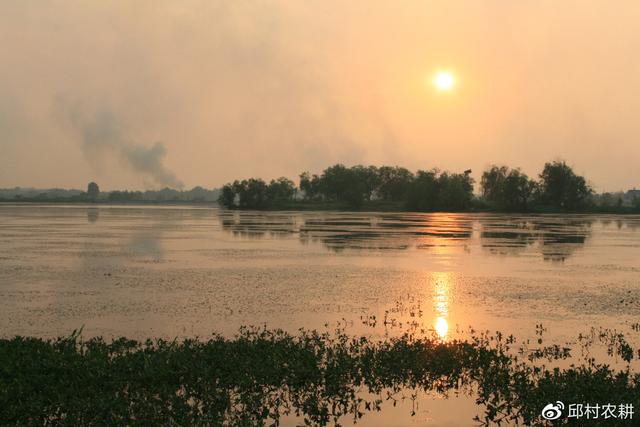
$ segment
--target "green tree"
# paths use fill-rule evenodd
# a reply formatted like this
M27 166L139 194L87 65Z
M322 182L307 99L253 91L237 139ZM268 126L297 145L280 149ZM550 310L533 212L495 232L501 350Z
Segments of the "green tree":
M518 169L512 169L506 177L503 185L502 198L502 206L508 210L527 211L531 197L537 186L535 182L529 179L527 175L523 173Z
M546 164L540 176L539 189L539 198L541 203L564 209L576 209L584 206L588 200L593 191L586 181L584 177L575 174L571 167L567 165L564 161L556 161Z
M347 179L348 185L341 195L341 200L349 204L350 207L357 209L361 207L365 200L369 200L371 196L371 192L368 184L366 172L363 175L360 170L352 168L347 170Z
M336 164L325 169L321 177L322 183L322 187L321 191L323 192L326 199L331 200L344 200L345 196L350 184L352 184L352 176L349 172L348 168L341 164Z
M309 172L305 172L300 175L300 180L299 189L303 192L303 196L305 200L315 200L319 199L322 195L321 186L321 180L319 176L314 174L312 177Z
M131 191L124 190L126 191L113 191L109 193L108 200L113 201L143 201L143 193L139 191Z
M284 202L293 200L296 190L294 182L284 177L281 177L276 180L272 180L269 185L267 189L267 196L269 204L271 205Z
M395 167L383 166L378 169L378 176L379 184L377 192L380 197L384 200L392 200L397 201L402 200L406 200L410 185L414 178L413 173L406 169L401 167Z
M435 169L431 171L425 171L421 170L417 171L414 180L411 182L409 190L407 194L407 207L409 210L426 212L437 210L439 187L437 176L438 172Z
M87 187L87 195L88 199L93 201L97 200L98 196L99 196L100 192L98 184L94 182L90 182Z
M231 208L235 207L235 203L236 193L233 184L225 184L222 188L220 194L218 198L218 203L227 208Z
M471 171L460 174L445 172L441 173L436 169L429 171L425 171L419 170L410 184L407 199L407 207L412 210L421 211L452 210L456 211L466 209L470 206L473 195L473 180L470 175Z
M535 182L529 179L526 174L522 173L520 169L511 169L506 166L494 166L483 172L481 180L481 189L482 197L496 208L508 210L527 210L533 192L536 187Z
M308 171L300 175L300 187L305 193L305 199L311 200L321 198L325 200L344 202L355 208L359 208L365 200L369 200L376 188L377 176L375 167L356 166L349 168L341 164L336 164L325 169L320 177L316 175L310 177Z
M451 174L447 172L442 173L438 178L439 195L438 200L438 209L443 210L452 210L457 211L466 209L470 206L473 195L473 186L474 180L470 175L470 171L460 174Z
M305 171L299 175L299 189L303 192L303 196L305 200L309 200L313 199L313 196L311 182L311 178L309 172Z
M373 195L377 190L380 184L380 178L377 166L370 166L366 167L361 165L357 165L350 168L353 175L353 179L357 180L358 184L361 188L364 200L370 201Z
M493 165L490 169L483 172L480 183L482 197L489 202L496 204L502 203L504 195L504 183L508 174L509 168L505 166L500 166Z
M269 206L267 193L268 185L261 179L251 178L247 180L235 181L232 186L239 197L239 207L243 209L265 209Z

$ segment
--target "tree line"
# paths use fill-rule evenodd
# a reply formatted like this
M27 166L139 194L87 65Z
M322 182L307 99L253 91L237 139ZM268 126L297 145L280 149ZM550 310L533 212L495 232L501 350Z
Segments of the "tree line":
M624 192L596 194L585 178L577 174L563 161L547 162L536 178L530 178L518 168L494 165L483 171L477 190L470 170L454 173L437 169L412 171L398 166L346 166L339 164L328 167L321 174L300 173L298 184L287 178L283 177L266 182L258 177L231 182L218 189L206 189L198 186L190 190L165 189L141 191L118 191L102 192L96 183L90 182L86 191L57 189L41 190L25 188L0 189L0 201L69 202L149 202L153 203L172 202L211 202L217 200L223 207L240 209L361 209L407 211L453 211L486 210L522 212L571 211L640 212L640 190L635 189Z
M588 207L591 203L591 197L593 190L585 178L575 173L572 168L562 161L547 162L536 180L531 179L518 168L512 169L506 166L494 166L483 172L481 182L481 198L492 207L503 210L512 211L526 211L533 207L552 208L566 210L579 210Z
M135 191L124 190L102 191L96 182L89 182L86 191L76 190L50 189L41 190L17 187L12 189L0 189L0 201L37 202L103 203L112 202L149 202L153 203L172 202L199 203L214 202L218 199L219 189L207 189L197 186L189 190L180 190L165 188L157 190Z
M459 174L437 169L412 171L398 166L366 166L358 165L349 167L339 164L328 167L320 175L307 172L300 173L298 186L291 180L283 177L267 183L257 177L225 184L220 191L219 203L228 208L251 209L269 209L289 206L302 202L319 204L326 203L336 203L341 206L357 209L370 202L377 201L393 203L400 209L415 211L463 211L471 209L489 209L511 211L522 211L551 209L560 210L579 210L590 206L593 190L585 178L575 173L563 160L546 163L537 179L531 179L519 169L505 166L492 166L483 172L480 182L480 195L474 196L474 180L469 169Z

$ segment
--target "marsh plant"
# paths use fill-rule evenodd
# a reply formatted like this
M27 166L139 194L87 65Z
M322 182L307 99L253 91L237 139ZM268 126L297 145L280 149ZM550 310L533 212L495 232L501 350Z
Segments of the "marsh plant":
M98 337L85 340L77 330L68 337L51 340L21 337L0 340L0 417L6 425L227 425L231 426L278 425L283 416L296 416L303 425L350 425L372 411L379 411L385 403L413 395L418 391L445 396L451 393L464 393L475 396L478 407L477 417L465 424L494 425L552 425L540 417L541 408L560 397L572 402L601 402L613 400L640 406L639 375L631 369L638 354L616 331L597 330L574 341L585 362L558 368L572 356L571 348L555 345L545 346L542 337L545 329L539 324L537 341L517 342L514 337L496 333L470 331L470 338L462 340L443 340L435 336L417 336L411 333L379 339L349 335L342 329L322 333L302 329L296 334L264 328L242 328L233 339L215 335L208 339L150 340L143 342L122 338L107 341ZM596 362L589 352L595 343L604 343L609 352L620 360L617 368ZM589 425L617 425L622 420L590 420Z

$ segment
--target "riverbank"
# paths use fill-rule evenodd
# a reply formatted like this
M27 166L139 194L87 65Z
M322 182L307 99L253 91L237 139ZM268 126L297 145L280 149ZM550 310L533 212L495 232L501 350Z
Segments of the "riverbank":
M481 202L474 202L470 208L464 210L416 211L407 209L404 202L377 200L365 202L357 209L345 202L331 201L319 201L295 200L281 203L262 209L223 208L232 211L328 211L353 212L386 212L409 213L432 213L436 212L449 213L480 213L535 214L618 214L623 215L640 214L640 209L631 206L599 207L595 206L578 210L566 210L545 206L537 206L527 210L508 210L496 209ZM48 200L34 199L6 200L0 199L0 205L27 204L71 204L95 206L106 205L161 205L175 206L173 205L220 207L219 203L208 201L155 200L140 200L122 201L100 200L95 201L68 199L52 199Z
M357 209L345 202L331 201L315 201L297 200L287 202L282 202L260 210L265 211L330 211L353 212L377 212L424 213L442 212L447 213L480 213L537 214L640 214L640 209L628 206L612 207L599 207L595 206L577 210L558 209L550 206L536 206L526 210L511 210L497 209L479 200L473 201L468 209L432 211L417 211L408 209L403 201L392 201L376 200L363 202ZM236 207L225 209L242 211L246 209Z
M211 201L183 200L96 200L96 201L77 199L22 199L16 200L0 199L0 205L15 205L19 204L32 205L86 205L90 206L113 205L191 205L217 207L219 206L217 202Z

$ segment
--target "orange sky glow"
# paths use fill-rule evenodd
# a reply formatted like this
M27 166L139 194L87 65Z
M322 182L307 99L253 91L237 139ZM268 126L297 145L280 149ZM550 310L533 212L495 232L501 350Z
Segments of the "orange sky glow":
M135 154L138 146L149 150L170 174L187 186L217 187L234 178L286 176L296 180L301 171L316 173L333 163L401 165L413 169L473 170L475 178L492 163L520 167L533 178L548 160L565 159L601 192L640 187L640 119L640 40L637 29L640 18L640 1L619 0L614 8L606 1L503 1L347 2L334 0L288 1L112 1L108 2L7 0L0 3L0 186L83 187L94 179L104 188L155 188L164 184L122 161L122 152ZM434 86L437 73L445 71L454 80L448 89L447 77Z

